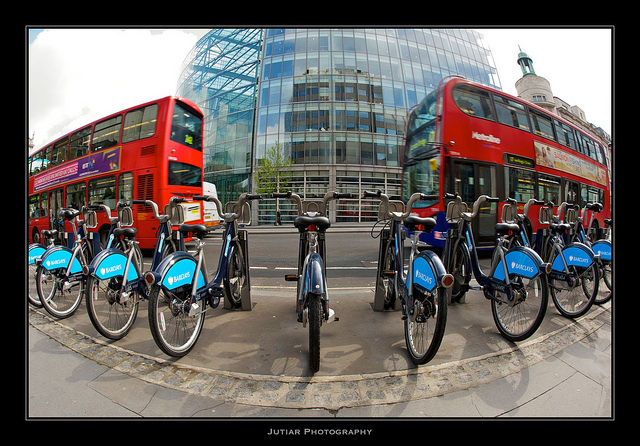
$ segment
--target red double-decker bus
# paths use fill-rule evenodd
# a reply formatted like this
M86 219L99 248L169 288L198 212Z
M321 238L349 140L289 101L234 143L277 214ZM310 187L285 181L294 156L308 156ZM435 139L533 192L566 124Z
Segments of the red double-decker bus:
M30 242L39 242L41 230L55 227L58 210L64 206L78 209L87 204L105 204L111 208L114 217L117 201L152 200L158 204L161 212L172 196L191 197L202 193L203 154L202 150L203 114L195 104L187 99L170 96L123 110L84 126L30 153L27 164L28 174L28 235ZM150 206L133 205L138 240L142 249L154 248L158 223L154 217ZM183 204L186 222L203 223L200 202L191 200ZM94 231L100 232L101 242L105 241L109 223L104 213L98 213L98 226Z
M603 219L610 216L610 182L605 151L599 142L567 121L533 104L489 87L455 77L446 79L408 114L406 128L406 143L403 149L403 199L405 203L413 192L420 192L442 196L456 191L469 206L480 195L498 196L503 202L508 197L517 199L521 213L525 203L531 198L554 202L557 206L564 201L582 206L588 202L598 202L604 205L604 211L597 214L593 224L603 228ZM489 247L495 244L494 225L498 220L503 203L486 203L473 222L474 238L479 247ZM422 234L421 239L434 247L444 247L446 236L445 203L442 199L429 202L419 202L414 205L417 214L423 217L435 217L439 223L431 234ZM534 233L539 227L537 216L539 207L532 207L529 213Z

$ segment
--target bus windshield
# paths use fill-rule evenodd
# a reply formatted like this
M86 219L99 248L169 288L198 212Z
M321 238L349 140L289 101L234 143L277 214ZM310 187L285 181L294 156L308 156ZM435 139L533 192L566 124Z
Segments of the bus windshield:
M202 142L201 138L202 132L202 118L184 106L176 102L174 108L171 129L171 140L195 149L202 151Z
M403 195L402 199L406 204L413 192L420 192L429 195L435 195L440 196L439 185L440 159L440 153L433 151L431 157L422 158L418 161L413 161L405 163L403 175ZM438 202L438 199L426 201L418 201L413 204L413 208L426 208L432 206Z
M408 142L407 147L408 150L407 157L415 157L432 147L432 144L436 142L437 94L437 90L433 90L410 114L407 129L407 138Z

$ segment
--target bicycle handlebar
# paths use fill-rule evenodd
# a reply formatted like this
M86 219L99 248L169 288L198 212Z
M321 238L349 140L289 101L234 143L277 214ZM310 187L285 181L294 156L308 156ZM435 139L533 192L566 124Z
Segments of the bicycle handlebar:
M160 214L159 213L158 205L154 201L150 200L139 200L135 199L131 201L135 204L148 205L152 207L153 213L155 218L161 222L159 223L165 223L170 220L170 215ZM170 198L169 205L174 204L181 203L186 201L184 197L174 197L176 196Z
M330 191L325 194L322 201L322 205L321 214L326 216L326 207L327 203L331 200L344 199L350 199L357 198L357 196L351 193L338 193L334 191ZM290 199L296 201L299 216L305 215L302 208L302 201L299 195L290 191L285 192L274 192L271 194L271 198L277 198Z
M388 215L390 217L399 217L403 219L407 218L410 215L413 204L417 201L424 201L438 199L438 195L428 195L423 193L417 192L412 194L406 206L406 210L402 213L396 212L389 212L389 197L385 194L380 189L376 192L365 191L363 197L364 198L377 198L381 200L385 207L385 215Z
M222 211L222 205L218 198L211 196L204 196L206 195L192 197L194 200L214 202L218 210L218 214L223 217L225 221L230 222L240 218L244 204L248 201L253 200L258 200L263 198L260 194L242 193L238 199L238 212L225 214Z
M467 212L462 212L462 214L466 219L470 220L477 216L481 204L485 202L494 203L499 203L500 199L497 197L490 197L487 195L480 195L475 201L473 205L473 210L471 213ZM452 194L447 192L443 198L448 199L454 199L462 202L461 196L457 193Z

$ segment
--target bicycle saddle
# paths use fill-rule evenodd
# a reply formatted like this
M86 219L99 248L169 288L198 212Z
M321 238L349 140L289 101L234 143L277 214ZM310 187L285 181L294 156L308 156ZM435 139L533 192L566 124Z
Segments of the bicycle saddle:
M404 226L410 231L415 231L417 226L421 225L424 226L424 232L431 232L435 228L437 223L435 219L429 217L427 218L423 218L415 216L410 215L404 219Z
M54 229L52 230L42 230L41 233L43 237L55 237L58 232L58 231Z
M179 227L179 231L184 233L191 232L201 233L205 233L207 230L206 226L202 224L181 224Z
M558 234L563 234L567 232L570 228L570 224L558 224L552 223L549 227L552 232Z
M518 233L520 229L518 225L513 223L497 223L495 226L495 230L498 235L506 235L510 233Z
M80 215L82 213L78 210L72 209L64 209L61 213L63 217L64 218L69 221L70 221L74 218Z
M124 235L125 238L131 237L135 236L137 232L137 228L116 228L113 230L113 234L117 236Z
M294 227L298 228L299 232L305 232L310 225L315 225L319 232L325 232L329 228L331 224L328 218L323 216L316 216L312 217L306 216L297 216L294 221Z

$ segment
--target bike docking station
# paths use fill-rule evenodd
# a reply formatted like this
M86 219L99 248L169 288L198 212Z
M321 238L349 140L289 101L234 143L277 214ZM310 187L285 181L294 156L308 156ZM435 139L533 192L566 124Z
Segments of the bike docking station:
M240 292L241 300L241 304L239 308L242 311L252 311L251 290L249 268L248 233L247 229L238 229L236 242L242 247L241 251L244 253L242 270L246 272L245 279L242 284ZM238 202L226 202L224 213L239 213L240 217L237 221L238 226L243 225L249 225L251 222L251 212L249 203L245 203L240 211L237 208ZM227 310L237 310L230 298L227 296L225 290L225 295L223 303L223 308Z

